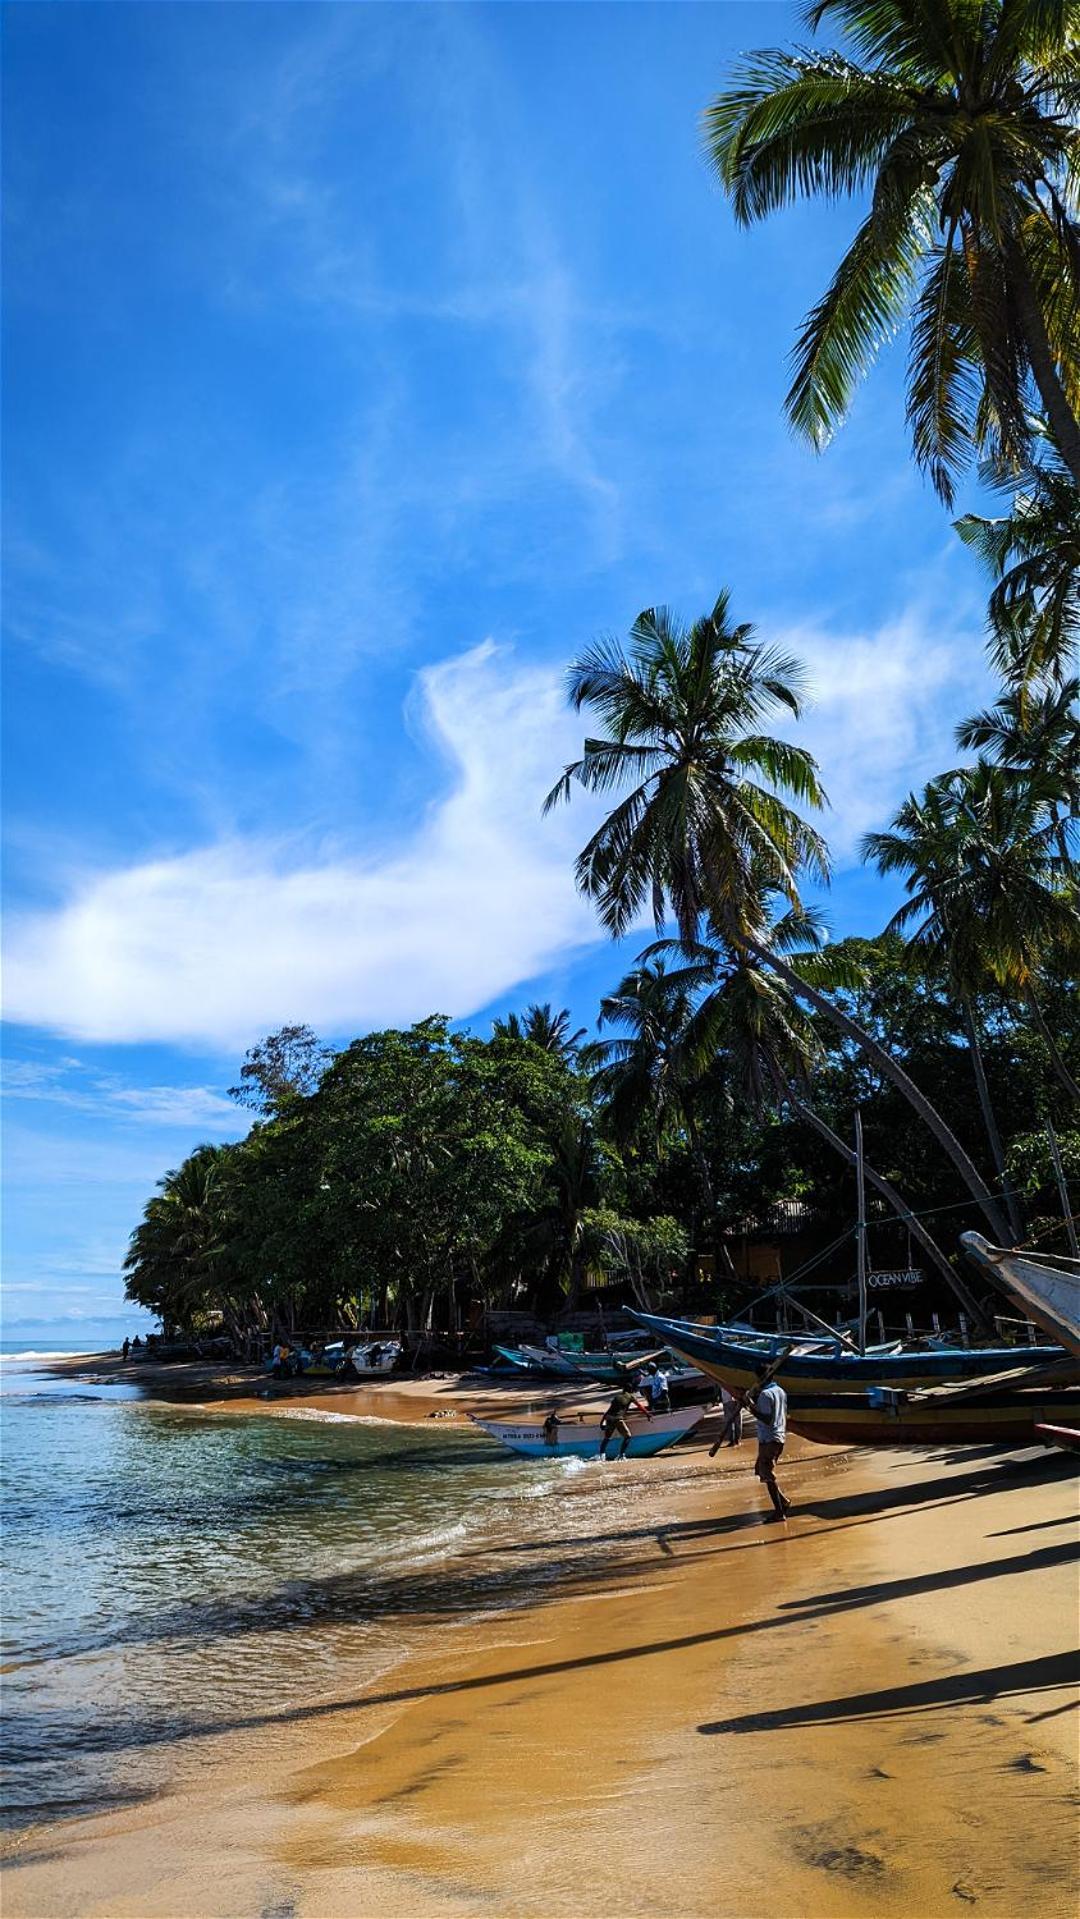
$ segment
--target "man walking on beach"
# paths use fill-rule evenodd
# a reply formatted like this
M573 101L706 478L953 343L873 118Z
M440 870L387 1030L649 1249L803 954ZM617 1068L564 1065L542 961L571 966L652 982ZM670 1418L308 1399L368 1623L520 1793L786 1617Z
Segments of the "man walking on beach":
M777 1484L775 1477L775 1468L782 1455L786 1438L787 1395L775 1380L768 1378L769 1367L763 1366L758 1369L760 1385L746 1393L745 1400L757 1422L758 1451L754 1471L769 1494L774 1511L767 1518L775 1523L785 1521L791 1509L790 1503Z

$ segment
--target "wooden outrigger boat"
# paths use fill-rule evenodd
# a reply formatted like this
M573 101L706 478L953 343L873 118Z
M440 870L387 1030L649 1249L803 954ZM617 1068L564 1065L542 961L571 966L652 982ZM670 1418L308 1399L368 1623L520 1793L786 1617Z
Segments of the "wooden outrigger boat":
M862 1353L836 1349L814 1350L812 1343L801 1343L785 1356L775 1377L787 1392L813 1395L860 1394L872 1387L887 1387L901 1391L980 1380L1034 1365L1045 1366L1066 1356L1060 1347L942 1348L914 1351L896 1347ZM662 1338L671 1349L726 1387L745 1390L753 1386L759 1367L771 1354L717 1335L717 1329L635 1312L633 1316Z
M469 1415L479 1428L519 1455L532 1458L597 1458L603 1437L599 1412L560 1415L553 1439L545 1435L544 1422L538 1420L490 1421ZM631 1413L626 1420L631 1433L627 1456L638 1458L653 1456L673 1445L700 1424L706 1414L703 1407L689 1407L652 1417ZM613 1438L609 1444L612 1455L620 1449L621 1441Z

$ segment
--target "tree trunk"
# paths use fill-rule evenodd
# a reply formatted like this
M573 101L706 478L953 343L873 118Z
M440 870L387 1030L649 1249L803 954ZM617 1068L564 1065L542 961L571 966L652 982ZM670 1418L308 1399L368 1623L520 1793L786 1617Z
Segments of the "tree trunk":
M1028 993L1027 999L1036 1027L1048 1050L1053 1070L1067 1093L1074 1102L1080 1105L1080 1087L1070 1073L1062 1058L1034 993Z
M963 1310L992 1335L997 1335L993 1323L955 1272L921 1220L909 1209L897 1191L872 1166L864 1162L865 1178L886 1200L954 1292ZM835 1133L813 1108L800 1098L792 1086L783 1083L779 1089L797 1113L851 1165L856 1163L856 1152Z
M1044 317L1022 245L1012 238L1005 247L1006 269L1013 293L1033 376L1041 398L1052 437L1076 484L1080 487L1080 423L1072 411L1058 372Z
M1022 1225L1015 1195L1007 1175L1003 1147L990 1096L973 1009L970 1000L964 995L961 1004L982 1115L992 1156L1001 1187L1012 1233L1012 1244L1017 1245L1023 1237Z
M1009 1229L1004 1216L971 1159L946 1123L914 1083L899 1062L827 996L804 980L774 952L751 939L744 939L745 946L762 964L776 972L792 990L830 1020L892 1083L905 1097L952 1161L991 1229L995 1242L1001 1246L1009 1237Z

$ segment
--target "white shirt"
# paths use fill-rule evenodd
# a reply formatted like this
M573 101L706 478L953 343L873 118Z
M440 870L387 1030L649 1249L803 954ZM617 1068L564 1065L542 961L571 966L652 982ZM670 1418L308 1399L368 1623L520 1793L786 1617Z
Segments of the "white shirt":
M785 1391L774 1381L768 1384L756 1395L757 1415L757 1436L760 1444L784 1443L786 1439L786 1423L787 1397Z

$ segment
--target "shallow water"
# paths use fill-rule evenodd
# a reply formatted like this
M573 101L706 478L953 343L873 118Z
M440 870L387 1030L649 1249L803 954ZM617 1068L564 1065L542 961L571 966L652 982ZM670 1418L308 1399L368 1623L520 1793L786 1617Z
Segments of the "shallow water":
M471 1429L407 1427L300 1408L288 1414L236 1415L148 1404L131 1388L73 1383L9 1361L0 1370L3 1430L5 1571L3 1612L5 1820L14 1825L138 1800L168 1783L170 1742L181 1736L274 1721L282 1710L370 1684L404 1655L411 1620L469 1613L468 1572L447 1581L439 1570L445 1553L476 1535L517 1527L532 1502L580 1466L517 1460ZM475 1607L515 1603L516 1592L493 1593L490 1580L476 1589Z

